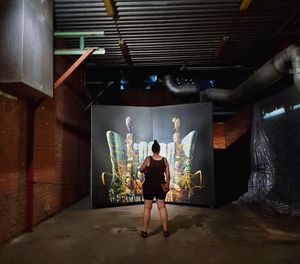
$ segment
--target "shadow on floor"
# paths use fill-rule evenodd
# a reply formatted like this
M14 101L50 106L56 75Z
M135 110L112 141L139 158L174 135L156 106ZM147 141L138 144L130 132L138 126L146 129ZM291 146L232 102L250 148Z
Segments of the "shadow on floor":
M197 215L190 216L186 215L178 215L174 217L175 218L169 220L168 224L169 230L171 234L175 234L179 229L188 229L193 226L202 227L204 222L205 222L205 216L199 214ZM148 235L154 235L158 234L162 232L162 228L163 227L159 226L152 232Z

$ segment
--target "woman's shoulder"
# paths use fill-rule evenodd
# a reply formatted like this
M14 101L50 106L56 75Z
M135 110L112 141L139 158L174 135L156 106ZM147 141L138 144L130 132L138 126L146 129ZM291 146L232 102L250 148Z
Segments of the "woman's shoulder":
M160 156L156 156L155 159L152 155L151 157L152 159L158 161L165 160L166 158L162 156L158 155Z

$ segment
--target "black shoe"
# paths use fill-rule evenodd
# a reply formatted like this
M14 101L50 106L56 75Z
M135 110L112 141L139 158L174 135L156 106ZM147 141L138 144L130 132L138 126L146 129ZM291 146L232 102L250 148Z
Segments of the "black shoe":
M141 237L143 238L147 238L148 235L147 232L141 231Z
M163 233L164 237L169 237L170 235L169 231L164 231Z

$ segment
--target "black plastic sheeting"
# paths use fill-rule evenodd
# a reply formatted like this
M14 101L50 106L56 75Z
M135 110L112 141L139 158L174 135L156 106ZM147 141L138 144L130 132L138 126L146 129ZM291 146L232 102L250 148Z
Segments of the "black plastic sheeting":
M251 143L251 173L248 184L248 192L241 197L242 200L260 203L265 209L272 209L279 213L296 215L300 216L300 96L293 85L276 95L254 104ZM280 85L289 86L286 82Z

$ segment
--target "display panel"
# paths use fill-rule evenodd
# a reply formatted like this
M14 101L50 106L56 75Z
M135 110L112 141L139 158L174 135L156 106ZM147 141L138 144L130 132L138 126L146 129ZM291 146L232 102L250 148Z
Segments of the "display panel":
M208 205L214 205L213 151L212 146L212 109L210 103L156 107L152 108L142 107L98 106L93 106L92 111L92 168L91 172L92 194L92 203L94 207L100 207L138 202L142 202L142 184L145 176L138 171L145 157L151 155L152 140L157 139L161 146L161 155L168 159L170 166L170 189L165 201L177 203Z

